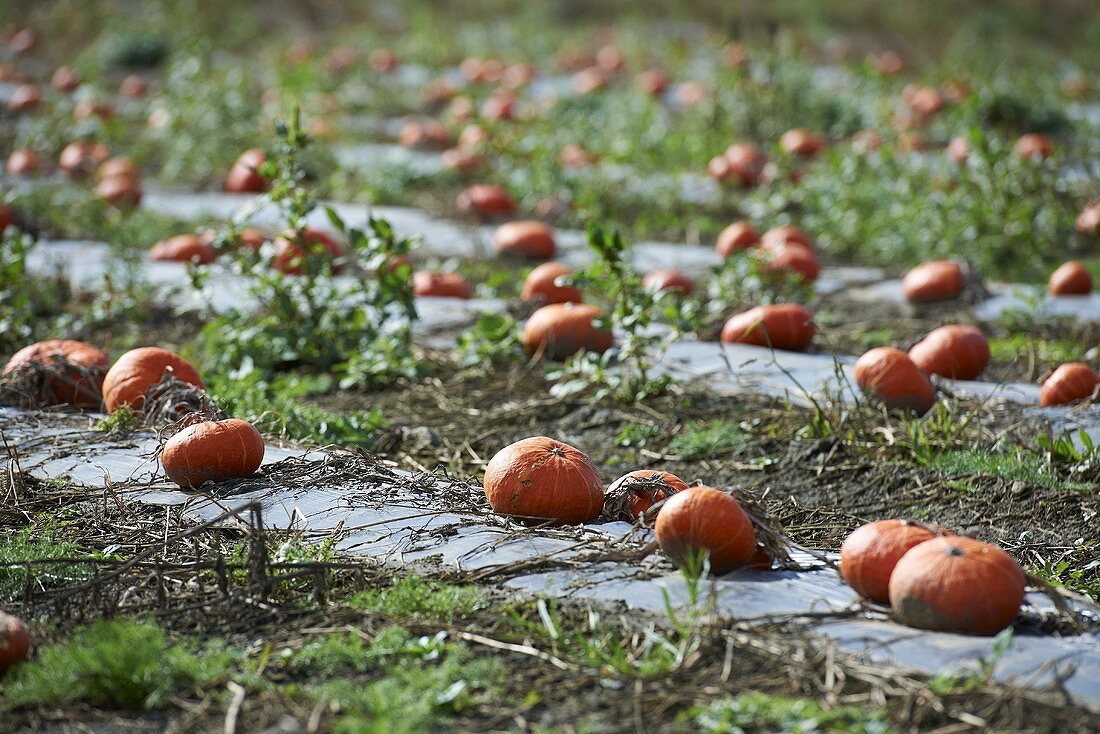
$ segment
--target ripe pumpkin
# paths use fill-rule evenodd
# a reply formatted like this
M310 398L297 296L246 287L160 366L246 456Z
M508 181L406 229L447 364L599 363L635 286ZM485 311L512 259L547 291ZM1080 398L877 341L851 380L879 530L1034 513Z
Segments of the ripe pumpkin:
M609 74L614 74L622 71L625 67L625 57L622 51L618 47L613 44L605 44L598 49L595 58L596 65Z
M463 299L468 299L472 297L474 292L472 287L465 277L458 273L451 272L445 273L433 271L418 271L413 274L413 291L416 296L451 297Z
M486 218L513 215L517 208L515 201L501 186L490 184L473 184L460 193L456 199L456 207L460 212L473 214Z
M1084 206L1075 221L1075 227L1078 232L1082 234L1100 234L1100 200L1094 200Z
M865 524L853 531L844 541L840 550L840 573L846 583L861 596L880 603L889 603L889 582L895 567L903 555L913 547L936 537L934 532L925 527L900 520L882 520Z
M593 322L604 315L599 308L585 304L564 303L542 306L525 323L522 338L526 349L533 354L542 353L547 359L562 360L583 349L588 351L602 353L613 345L613 336L610 330L597 328Z
M103 200L115 207L135 207L140 204L143 194L140 179L136 175L122 175L102 176L96 186L96 193Z
M1025 597L1025 574L1013 558L996 546L965 537L939 537L914 546L898 562L889 581L889 599L896 618L904 624L921 629L988 635L995 634L1013 622Z
M36 85L29 83L25 83L19 85L11 94L8 101L8 106L11 111L31 111L40 107L43 101L43 97L41 92Z
M450 147L454 141L453 137L443 124L433 119L409 120L402 127L398 136L398 143L406 148L427 149L445 149Z
M760 236L750 223L745 221L739 221L733 223L722 230L716 241L715 252L725 259L736 252L745 250L760 242Z
M105 373L110 365L107 355L89 344L73 340L49 340L35 343L23 348L12 356L3 369L3 375L9 375L21 368L30 369L32 365L53 366L63 360L73 365L62 374L48 377L42 393L38 397L40 404L67 404L84 408L97 408L100 404Z
M907 88L908 94L903 91L903 100L912 111L923 118L929 117L942 110L944 106L944 100L939 90L933 87L923 86L924 87Z
M1070 261L1063 264L1052 273L1048 282L1048 293L1053 296L1087 295L1092 292L1093 285L1092 276L1085 266L1078 261Z
M570 84L575 94L582 96L603 89L607 86L607 79L603 71L595 67L590 67L576 72L571 78Z
M492 121L509 121L514 119L517 100L512 93L498 91L487 98L483 103L480 109L480 117Z
M980 330L972 326L948 325L935 329L910 349L909 356L916 365L926 373L961 380L973 380L983 371L991 356L988 341Z
M816 247L812 238L804 229L794 225L785 225L767 230L760 239L761 246L767 249L773 249L784 244L792 243L800 245L813 252Z
M72 142L64 148L59 155L58 166L60 170L67 174L74 176L88 175L95 171L110 155L108 148L104 144L88 140Z
M480 155L471 151L459 148L452 148L443 152L441 156L441 164L444 169L449 170L455 170L463 172L469 172L478 168L484 164L484 158Z
M1100 376L1084 363L1076 362L1061 365L1043 382L1040 393L1040 406L1047 407L1064 405L1091 397L1100 383Z
M38 155L33 149L25 148L21 148L13 151L7 160L6 165L6 170L9 175L18 176L29 175L35 173L40 167L40 160Z
M956 136L951 139L947 147L947 153L949 157L955 164L960 166L965 163L970 154L971 148L969 140L963 136Z
M672 291L684 296L690 295L694 289L694 283L687 275L676 269L662 269L648 273L643 277L642 284L645 289L656 292L661 291Z
M399 60L395 52L390 49L384 48L372 50L368 58L368 62L374 71L383 72L390 72L396 69L399 64Z
M678 565L683 565L691 552L707 551L712 573L724 574L750 562L756 552L755 534L751 520L737 501L730 495L710 487L691 487L679 492L667 499L658 513L655 525L656 537L664 553Z
M738 343L791 351L804 351L811 343L816 331L812 313L800 305L794 304L761 305L735 315L725 323L719 339L724 343Z
M482 126L475 124L469 124L462 129L457 142L457 146L462 149L469 150L475 150L480 148L489 141L489 132Z
M102 385L104 404L109 414L124 405L141 410L148 390L160 382L166 370L170 369L176 379L200 388L205 387L197 371L191 363L173 352L156 347L142 347L124 353L107 372Z
M851 141L853 149L862 152L870 152L880 150L882 143L882 136L879 131L872 129L859 130L854 134Z
M597 468L585 454L569 445L544 436L537 436L518 441L500 450L487 464L484 479L484 489L490 505L498 513L526 521L556 525L584 523L598 518L603 504L603 489Z
M902 286L904 294L909 301L916 303L932 303L953 300L961 296L964 286L964 273L959 263L951 260L925 262L915 267L903 277Z
M344 255L343 247L325 232L314 228L306 227L297 234L290 230L286 231L275 240L276 253L271 265L274 269L286 275L299 275L304 274L309 256L325 256L336 261ZM336 262L333 268L333 273L338 273L342 268L342 263Z
M214 232L207 232L200 235L192 233L173 236L157 242L150 250L150 259L157 261L189 262L199 264L210 264L218 257L219 251L213 246Z
M118 90L120 96L134 99L144 97L148 90L148 82L141 76L137 74L128 74L120 83Z
M549 262L538 266L531 271L525 279L521 293L521 300L526 301L540 300L547 304L557 304L571 302L580 304L583 300L583 294L577 286L558 284L557 279L563 276L571 275L573 271L562 263L554 262Z
M186 488L198 487L208 481L221 482L254 474L262 462L265 448L262 438L254 426L246 421L234 418L220 421L206 421L193 424L185 428L167 441L160 456L161 463L169 479Z
M687 484L681 479L672 473L656 470L636 470L622 476L615 480L607 489L607 494L611 495L620 490L629 490L632 495L629 511L631 517L637 519L655 504L674 494L688 489Z
M242 152L230 169L224 183L225 191L233 193L259 193L265 191L269 182L256 170L265 163L266 157L265 151L257 147Z
M855 367L855 378L858 386L873 399L890 408L911 409L919 415L926 413L936 401L935 389L925 373L921 371L905 352L891 347L880 347L868 351L857 360Z
M27 626L20 619L0 611L0 674L26 659L30 649L30 638Z
M78 101L73 109L73 120L78 121L89 120L93 118L98 118L102 120L112 120L115 116L115 108L112 103L98 100L93 98L85 98Z
M558 159L558 164L563 168L583 168L594 164L599 161L599 156L586 150L582 146L571 143L564 146L559 153Z
M635 78L635 86L645 94L651 96L658 96L668 88L670 81L668 76L663 70L657 69L648 69L639 73Z
M773 245L763 250L760 256L761 268L764 273L775 275L793 275L808 283L816 281L820 274L821 266L813 250L796 242L784 242L777 245Z
M804 129L798 128L786 131L781 137L779 143L781 149L787 154L802 157L809 157L818 154L825 146L825 140L820 136Z
M80 85L81 81L80 77L72 68L63 65L57 68L51 77L51 86L58 91L63 92L72 92Z
M539 221L516 221L504 224L497 228L493 236L493 243L496 253L500 255L541 260L549 259L555 254L556 248L554 233L551 227Z
M1022 158L1031 160L1048 158L1053 153L1054 147L1053 140L1047 135L1040 133L1028 133L1021 136L1017 141L1015 145L1015 150L1018 156Z
M737 143L728 147L724 154L728 167L728 178L734 181L743 187L751 187L759 184L768 159L754 145L747 143Z

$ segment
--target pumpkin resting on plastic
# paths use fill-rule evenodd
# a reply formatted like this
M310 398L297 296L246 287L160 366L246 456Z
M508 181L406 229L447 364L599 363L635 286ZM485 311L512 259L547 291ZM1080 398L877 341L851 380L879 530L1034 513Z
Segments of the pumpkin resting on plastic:
M465 277L458 273L445 273L433 271L418 271L413 274L413 293L417 296L451 297L455 298L468 299L472 297L474 292L472 287Z
M637 519L656 503L666 499L673 494L684 491L688 488L686 483L674 474L658 470L636 470L618 478L607 488L607 494L611 495L620 490L629 490L632 496L629 511L631 517Z
M268 181L256 170L266 161L266 154L262 149L254 148L245 151L239 156L232 166L224 182L224 187L227 192L236 193L261 193L267 188Z
M460 212L469 213L488 218L514 214L517 208L515 201L501 186L489 184L473 184L456 196L456 207Z
M935 389L925 373L921 371L905 352L891 347L880 347L868 351L857 360L854 371L857 384L868 395L889 408L900 408L912 410L919 415L926 413L935 402Z
M713 574L723 574L752 562L756 552L755 532L751 521L738 502L730 495L710 487L692 487L677 493L665 501L658 513L655 525L656 536L662 550L678 565L684 565L692 553L706 551Z
M326 257L335 261L344 255L343 247L326 233L320 230L308 227L297 233L288 230L275 240L274 245L277 252L271 266L276 270L286 275L300 275L304 273L310 257ZM333 268L333 273L339 273L342 268L341 263L336 263Z
M1100 376L1087 365L1079 362L1060 365L1043 383L1040 392L1040 405L1046 407L1064 405L1091 397L1100 383Z
M572 270L564 264L556 262L549 262L538 266L529 273L524 282L521 293L521 300L526 302L540 299L547 304L574 303L581 303L583 299L583 294L577 286L558 284L558 278L572 274Z
M716 241L715 248L716 253L726 259L735 252L746 250L760 242L760 236L750 223L743 221L733 223L722 230Z
M140 411L144 402L146 393L160 382L166 370L170 367L175 379L201 388L205 387L197 371L191 363L173 352L156 347L142 347L124 353L107 372L102 385L104 404L109 414L124 405Z
M991 354L987 339L981 331L975 327L960 325L948 325L936 328L910 349L909 356L916 365L926 373L959 380L972 380L978 377L990 360Z
M725 324L721 333L720 340L725 343L738 343L792 351L804 351L811 343L816 330L813 320L813 314L798 304L762 305L732 316Z
M193 424L185 428L167 441L161 453L160 460L167 476L182 487L198 487L207 481L221 482L230 479L250 476L260 467L264 454L264 443L258 431L249 422L239 419L229 419L218 421L207 421Z
M1053 296L1088 295L1093 290L1093 282L1091 274L1083 264L1077 261L1070 261L1063 264L1052 273L1048 282L1048 293Z
M15 353L3 369L3 375L10 375L21 368L32 369L35 364L50 367L63 360L73 366L60 374L48 376L43 387L43 391L37 397L41 404L66 404L86 408L96 408L100 405L102 385L110 363L106 354L90 345L76 340L49 340L32 344Z
M189 262L199 264L210 264L218 257L219 251L213 246L214 232L207 232L200 235L192 233L173 236L157 242L150 250L150 259L157 261Z
M1025 574L1017 562L998 547L969 538L952 536L932 539L909 550L896 565L889 584L889 597L896 619L907 625L923 629L987 635L996 633L1008 626L1016 617L1025 595Z
M613 336L610 330L597 328L593 322L604 315L598 307L585 304L565 303L547 305L534 312L525 324L522 337L526 349L533 354L540 352L546 357L553 360L562 360L583 349L588 351L601 353L610 348L613 342Z
M680 270L670 268L652 271L643 277L642 286L647 290L655 292L666 291L675 292L685 296L690 295L694 289L694 282Z
M520 440L500 450L487 464L484 479L485 494L493 510L501 514L536 523L548 522L555 525L583 523L598 518L603 505L603 489L597 468L584 453L569 445L544 436Z
M899 520L881 520L863 525L851 533L842 544L840 551L840 572L845 582L861 596L882 603L889 603L889 582L895 566L903 555L913 547L936 537L936 533L926 527Z
M26 658L30 649L30 638L27 626L19 619L6 613L0 612L0 675L8 669Z
M902 287L907 300L916 303L931 303L953 300L961 296L964 286L964 276L962 268L958 263L950 260L924 262L911 270L902 279Z
M543 260L553 257L556 247L553 230L550 226L538 221L516 221L503 224L493 234L493 245L497 254L507 256Z

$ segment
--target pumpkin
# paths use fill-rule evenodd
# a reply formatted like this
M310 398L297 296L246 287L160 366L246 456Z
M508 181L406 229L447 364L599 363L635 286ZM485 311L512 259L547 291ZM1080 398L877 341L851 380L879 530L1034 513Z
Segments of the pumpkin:
M134 99L144 97L148 90L148 82L141 76L137 74L129 74L119 83L118 92L120 96Z
M970 154L971 148L969 140L963 136L956 136L951 139L947 147L947 153L952 162L960 166L965 163Z
M471 151L459 148L452 148L443 152L440 159L442 167L446 170L455 170L463 172L469 172L478 168L484 164L484 158L480 155Z
M525 521L556 525L584 523L598 518L603 505L603 489L597 468L585 454L569 445L544 436L537 436L518 441L500 450L487 464L484 479L484 491L491 507L498 513Z
M612 495L619 491L630 491L632 496L629 511L631 517L637 519L655 504L674 494L688 489L687 484L681 479L672 473L656 470L636 470L622 476L615 480L607 489L607 495Z
M6 164L6 170L9 175L18 176L30 175L36 172L40 167L40 162L38 154L34 150L27 148L15 149L8 158Z
M642 280L642 286L647 290L655 292L666 291L675 292L684 296L690 295L694 288L694 283L688 276L679 270L670 268L657 270L646 274Z
M30 638L27 626L20 619L0 611L0 674L26 659L30 649Z
M494 250L500 255L543 260L553 257L556 249L554 234L552 228L540 221L516 221L504 224L497 228L493 236Z
M157 261L189 262L199 264L210 264L218 257L219 251L213 246L214 232L207 232L202 234L182 234L167 238L156 243L150 250L150 259Z
M962 294L965 280L963 270L959 263L951 260L942 260L922 263L908 272L901 281L904 294L909 301L916 303L930 303L954 300Z
M791 129L782 135L779 142L780 147L786 154L801 157L809 157L817 154L825 147L825 141L821 136L803 129Z
M93 98L83 98L77 102L73 109L73 119L76 121L88 120L94 117L104 120L110 120L114 118L115 114L115 110L114 105L109 102L100 101Z
M658 513L655 525L656 538L663 552L678 565L684 565L691 554L703 551L707 553L712 573L723 574L750 563L757 550L752 522L739 503L730 495L710 487L699 486L688 488L675 494L665 501Z
M375 71L382 72L390 72L395 70L399 64L399 60L395 52L390 49L384 48L372 50L368 57L368 63Z
M1085 266L1078 261L1070 261L1063 264L1052 273L1048 282L1048 293L1053 296L1087 295L1092 292L1093 285L1092 276Z
M1100 383L1100 376L1084 363L1076 362L1061 365L1043 382L1040 393L1040 405L1044 407L1059 406L1086 399L1091 397Z
M607 85L607 80L604 74L599 68L594 67L590 67L579 71L572 76L570 81L571 87L577 95L586 95L606 87Z
M261 193L267 188L268 182L258 171L259 167L263 165L266 159L265 151L257 147L242 152L230 169L224 183L225 191L233 193Z
M1075 221L1075 227L1078 232L1082 234L1100 234L1100 200L1095 200L1085 205L1082 209Z
M927 118L942 110L944 106L944 100L939 90L933 87L924 86L920 87L908 87L903 93L903 100L912 111L922 118Z
M766 249L773 249L788 243L798 244L813 252L815 246L812 237L803 229L794 225L785 225L767 230L760 239L761 246Z
M469 124L463 128L459 136L457 144L459 148L470 150L475 150L483 146L489 139L489 132L482 126L475 124Z
M732 169L728 161L724 155L714 156L708 163L707 168L707 173L710 177L719 182L723 182L729 179L732 174Z
M185 428L166 442L160 456L160 461L169 479L185 488L198 487L208 481L219 482L253 475L262 462L265 448L262 438L254 426L246 421L234 418L220 421L205 421L193 424Z
M595 58L595 62L598 67L609 74L614 74L622 71L625 67L625 57L622 51L616 46L612 44L605 44L598 49Z
M663 71L659 69L647 69L638 74L634 79L635 86L645 94L651 96L658 96L666 90L670 82L668 75Z
M879 131L871 129L865 129L855 133L852 138L852 148L861 152L870 152L880 150L882 143L882 136Z
M997 633L1014 621L1025 596L1025 574L1017 562L998 547L969 538L952 536L931 539L912 548L897 562L889 583L889 599L896 618L904 624L921 629L988 635Z
M496 92L487 98L483 103L480 109L480 116L491 121L509 121L514 119L517 100L515 96L507 92Z
M739 221L731 224L720 232L715 245L715 253L726 259L734 253L748 249L760 242L760 236L750 223L745 221Z
M22 28L14 33L8 42L8 46L12 53L18 55L24 54L33 49L38 43L37 37L33 29L29 28Z
M112 413L121 406L125 405L139 411L143 405L146 393L160 382L166 371L170 369L175 379L200 388L205 387L197 371L191 363L173 352L156 347L142 347L124 353L107 372L102 385L104 404L108 413Z
M595 163L599 160L599 156L586 150L582 146L571 143L564 146L559 153L558 158L558 164L563 168L581 168L589 166Z
M721 58L724 65L731 68L741 68L748 62L748 49L744 44L737 42L728 42L721 48Z
M274 269L286 275L300 275L305 272L311 257L324 257L336 261L344 255L343 247L325 232L311 227L306 227L296 233L288 229L274 241L276 253L271 265ZM342 268L342 263L336 262L333 267L333 272L339 272Z
M461 212L474 214L486 218L511 215L516 212L517 207L515 202L505 189L500 186L491 184L473 184L460 193L456 199L456 208Z
M703 101L708 95L708 89L703 83L697 80L687 80L678 86L675 91L675 98L678 105L683 108L689 108Z
M60 374L49 375L38 398L40 405L67 404L84 408L96 408L100 405L104 376L110 364L107 355L89 344L73 340L50 340L32 344L15 353L3 369L3 375L11 374L22 368L31 370L33 365L51 367L63 361L73 365Z
M874 67L881 73L888 76L896 76L906 69L906 63L903 57L895 51L888 50L877 54L870 55L869 60Z
M1054 147L1053 140L1047 135L1040 133L1028 133L1021 136L1017 141L1015 145L1015 151L1019 157L1030 160L1039 160L1044 159L1052 155Z
M909 356L916 365L926 373L959 380L972 380L978 377L990 360L991 354L987 339L980 330L972 326L948 325L935 329L909 350Z
M556 262L549 262L538 266L531 271L525 279L521 293L521 300L526 301L540 300L547 304L557 304L570 302L579 303L583 301L583 294L577 286L558 284L558 278L572 274L572 270L563 264Z
M80 85L81 81L79 76L72 68L63 65L57 68L51 77L51 86L58 91L63 92L72 92Z
M926 527L899 520L883 520L864 524L849 534L841 546L839 571L845 582L861 596L880 603L889 603L889 581L896 565L903 555L913 547L936 537L936 533Z
M569 303L544 305L533 313L524 326L522 340L527 350L533 354L540 354L552 360L563 360L581 350L601 353L610 348L613 342L611 330L598 328L593 322L604 315L600 309L592 305Z
M732 316L725 324L719 339L724 343L738 343L791 351L803 351L808 348L816 332L813 316L806 308L796 304L776 304L756 307Z
M65 173L75 176L90 174L98 168L100 164L108 158L109 150L104 144L86 140L71 143L65 147L59 155L58 166Z
M96 186L96 193L99 198L116 207L135 207L139 205L143 195L140 180L136 178L127 176L111 176L100 180Z
M905 352L891 347L880 347L868 351L857 360L854 371L857 385L873 399L890 408L909 409L923 416L935 403L935 389L925 373L921 371Z
M15 88L12 92L8 100L8 106L11 111L30 111L36 109L41 106L43 99L42 93L35 84L28 83L24 83Z
M780 244L771 246L765 249L760 256L760 263L762 272L772 275L793 275L808 283L814 282L820 275L821 265L813 251L809 248L796 242L785 242Z
M15 217L13 212L10 207L0 204L0 236L7 230L7 228L15 223Z
M443 124L433 119L424 120L409 120L402 127L398 136L398 143L406 148L429 149L445 149L450 147L454 141L453 137Z
M96 180L103 180L109 178L132 178L136 179L140 177L140 173L138 168L131 158L123 157L115 157L107 160L99 166L96 172Z
M433 271L418 271L413 274L413 292L415 296L451 297L465 299L471 298L474 292L472 287L465 277L458 273L445 273Z
M515 63L507 66L501 78L501 84L504 88L512 90L517 90L527 85L535 78L537 71L531 64L525 63Z
M728 147L724 154L728 167L728 177L743 187L751 187L759 184L768 160L754 145L747 143L737 143Z

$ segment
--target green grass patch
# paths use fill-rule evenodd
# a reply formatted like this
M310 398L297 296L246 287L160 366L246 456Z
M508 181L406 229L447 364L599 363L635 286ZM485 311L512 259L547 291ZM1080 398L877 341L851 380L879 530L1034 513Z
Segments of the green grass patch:
M938 453L931 457L928 464L929 468L939 471L950 477L977 475L993 476L1014 481L1021 481L1041 486L1049 489L1062 488L1082 489L1091 486L1083 483L1067 481L1054 472L1044 458L1036 454L1020 450L1015 452L993 452L983 449L968 449Z
M691 422L670 442L669 451L685 457L707 456L729 451L743 445L749 437L738 421L726 420L718 420L706 422Z
M100 706L125 709L154 709L164 706L170 696L220 681L242 657L242 653L211 641L203 648L169 643L162 629L150 622L127 619L97 622L74 632L67 641L49 646L39 651L37 660L17 667L5 682L3 704L8 710L29 706L55 705L80 701Z
M25 562L73 557L82 555L78 546L59 532L57 523L34 524L18 530L8 530L0 536L0 599L15 599L21 596L28 581L40 590L53 587L57 587L84 580L89 576L87 567L63 562L26 566Z
M361 591L350 598L347 603L368 612L390 616L449 621L472 613L485 606L486 598L483 590L475 586L457 585L426 579L413 575L399 576L389 587Z
M892 731L879 712L870 712L854 707L841 707L827 711L812 699L769 695L757 692L747 692L727 700L715 702L695 711L693 720L703 731L725 734L742 734L749 731L783 732L791 734L813 734L817 732L842 732L850 734L886 734Z
M1081 344L1069 340L1057 339L1038 339L1022 334L1014 334L1008 337L989 339L989 345L993 361L1013 362L1033 351L1038 360L1045 363L1061 363L1081 360L1084 351Z

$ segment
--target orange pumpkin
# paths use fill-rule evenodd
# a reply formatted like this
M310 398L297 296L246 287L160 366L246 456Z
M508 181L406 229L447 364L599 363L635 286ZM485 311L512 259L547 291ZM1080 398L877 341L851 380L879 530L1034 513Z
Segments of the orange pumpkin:
M979 329L970 326L956 325L947 325L934 330L910 349L909 356L916 365L926 373L954 379L973 380L983 371L991 356L988 341Z
M59 155L58 164L59 169L65 173L74 176L89 175L98 168L100 164L108 158L109 150L104 144L85 140L71 143L64 148Z
M622 71L625 67L625 57L622 51L618 47L613 44L605 44L598 49L595 58L596 65L601 69L609 74L614 74Z
M909 88L908 95L903 91L903 99L909 108L920 117L927 118L942 110L944 106L944 100L939 90L933 87L924 86L924 87Z
M14 354L3 369L3 375L8 375L21 368L32 368L32 365L53 366L64 360L74 366L62 374L48 377L38 398L41 404L66 404L84 408L96 408L100 405L104 376L110 364L107 355L89 344L73 340L50 340L29 345Z
M563 303L544 306L533 313L525 324L522 337L525 347L532 354L540 353L550 360L563 360L581 350L602 353L613 345L613 336L610 330L597 328L593 322L605 315L598 307L584 304Z
M253 148L245 151L239 156L232 166L224 183L225 191L233 193L260 193L267 189L268 182L258 171L259 167L263 165L266 159L266 154L262 149Z
M150 250L150 259L157 261L189 262L199 264L209 264L217 258L219 253L212 243L214 238L213 232L206 232L201 235L192 233L173 236L157 242Z
M383 48L372 50L368 58L368 62L374 71L383 72L390 72L396 69L399 64L399 60L395 52L389 49Z
M1077 362L1064 364L1060 366L1043 382L1040 393L1040 405L1044 407L1059 406L1086 399L1091 397L1100 383L1100 376L1086 364Z
M571 143L564 146L559 153L558 159L558 164L563 168L581 168L589 166L595 163L599 160L599 156L586 150L582 146Z
M96 184L96 192L99 198L116 207L135 207L139 205L143 196L140 178L124 175L104 177Z
M721 257L727 258L734 253L748 249L760 242L760 237L751 224L745 221L738 221L723 229L716 241L715 250Z
M632 495L629 511L632 518L637 519L655 504L676 493L684 491L688 488L686 483L674 474L657 470L636 470L618 478L606 489L609 495L621 490L629 490Z
M852 148L861 152L868 152L880 150L882 143L882 136L879 131L871 129L865 129L855 133L852 138Z
M873 399L890 408L909 409L923 416L935 403L935 389L925 373L921 371L905 352L891 347L880 347L868 351L857 360L855 367L855 378L858 386Z
M556 244L552 228L540 221L516 221L504 224L497 228L493 236L494 250L500 255L542 260L553 257L556 250Z
M743 187L751 187L759 184L768 159L754 145L747 143L736 143L727 148L724 154L728 167L727 177Z
M970 154L971 148L969 140L963 136L956 136L951 139L947 147L947 153L950 159L957 165L961 165L965 163Z
M480 155L471 151L459 148L452 148L443 152L441 156L441 164L444 169L449 170L455 170L463 172L469 172L478 168L484 164L484 158Z
M460 193L456 199L456 206L459 211L465 213L471 213L486 218L508 216L515 213L517 208L514 200L501 186L490 184L473 184Z
M1086 267L1078 261L1070 261L1063 264L1052 273L1048 282L1048 293L1053 296L1087 295L1092 292L1093 285L1092 276Z
M904 294L909 301L916 303L932 303L953 300L961 296L964 286L964 273L959 263L951 260L942 260L922 263L908 272L901 281Z
M531 271L525 279L521 293L521 300L526 301L541 300L547 304L574 303L582 303L584 294L575 286L558 284L558 278L572 274L572 270L563 264L556 262L549 262L538 266Z
M779 142L780 147L786 154L803 157L809 157L817 154L825 147L825 141L821 136L803 129L791 129L782 135Z
M498 91L487 98L483 103L480 109L480 116L491 121L508 121L514 119L517 100L515 96L508 92L500 92Z
M26 659L30 649L30 638L27 626L20 619L0 611L0 674Z
M658 96L666 90L670 82L668 75L663 70L657 69L647 69L638 74L635 78L635 86L645 94L651 96Z
M794 304L776 304L756 307L732 316L723 327L720 338L723 343L738 343L791 351L804 351L811 343L816 331L812 313L800 305Z
M1053 140L1047 135L1040 133L1028 133L1021 136L1017 141L1015 146L1015 150L1018 156L1025 159L1034 160L1039 160L1044 159L1052 155L1054 148Z
M932 539L915 546L898 561L889 582L889 599L897 619L907 625L923 629L985 635L994 634L1012 624L1025 597L1025 574L1014 559L998 547L969 538L952 536Z
M40 167L40 162L38 154L32 149L26 148L21 148L13 151L7 160L6 165L6 170L9 175L18 176L23 176L35 173Z
M42 105L43 99L43 95L36 85L29 83L24 83L16 87L12 92L8 101L8 106L11 111L31 111L36 109Z
M500 450L487 464L484 479L486 497L494 511L524 521L556 525L584 523L598 518L603 504L603 489L597 468L585 454L570 445L542 436L520 440Z
M146 393L160 382L165 372L170 369L175 379L201 388L205 387L197 371L191 363L173 352L155 347L143 347L124 353L107 372L102 385L104 404L109 414L124 405L140 411L143 405Z
M1075 227L1078 232L1082 234L1100 234L1100 200L1094 200L1084 206L1075 221Z
M262 438L254 426L246 421L234 418L220 421L205 421L190 425L168 440L161 453L160 461L169 479L186 488L198 487L208 481L221 482L254 474L262 462L265 448Z
M845 582L861 596L880 603L889 603L889 581L896 565L903 555L913 547L936 537L934 532L925 527L900 520L881 520L863 525L851 533L842 544L840 551L840 572Z
M582 96L603 89L607 86L607 80L605 74L598 68L594 67L590 67L579 71L572 76L570 83L573 90L576 94Z
M738 502L730 495L710 487L691 487L675 494L664 503L658 513L655 525L656 537L664 553L678 565L683 565L691 553L706 551L713 574L723 574L750 563L756 552L755 532L751 521Z
M676 269L661 269L646 274L641 282L645 289L652 291L673 291L685 296L690 295L694 288L694 283L686 274Z
M474 292L472 287L465 277L458 273L445 273L433 271L418 271L413 274L413 294L420 297L428 296L467 299L471 298Z
M445 149L450 147L454 141L453 137L444 125L433 118L423 120L409 120L402 127L398 136L398 143L406 148L429 149Z
M785 225L767 230L760 239L760 245L766 249L772 249L790 243L798 244L813 252L815 247L812 237L803 229L794 225Z
M308 226L297 233L288 230L274 241L276 253L272 263L274 269L286 275L299 275L304 274L309 256L323 256L336 261L344 255L343 247L325 232ZM342 268L342 264L338 262L333 266L333 272L338 273Z
M132 98L136 99L145 96L148 90L148 83L144 78L137 74L128 74L120 83L118 90L118 94L123 97Z
M80 85L81 81L79 76L72 68L63 65L57 68L51 77L51 86L58 91L63 92L70 92L76 89Z
M770 246L762 250L759 256L762 273L773 275L788 275L795 276L806 283L812 283L818 279L822 267L812 249L793 241Z

